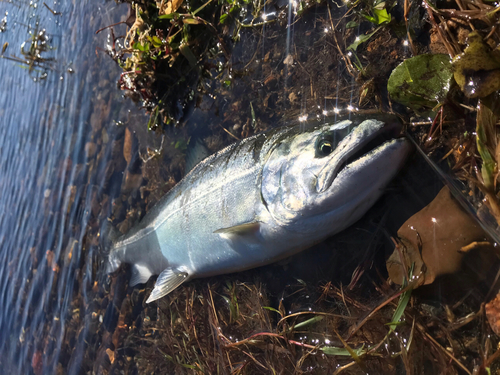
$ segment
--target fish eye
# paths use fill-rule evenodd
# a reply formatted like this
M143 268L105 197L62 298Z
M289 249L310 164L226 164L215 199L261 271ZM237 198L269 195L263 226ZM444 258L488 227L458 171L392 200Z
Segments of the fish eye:
M333 143L330 139L326 138L321 138L317 144L317 156L319 157L323 157L328 155L332 153L334 148Z

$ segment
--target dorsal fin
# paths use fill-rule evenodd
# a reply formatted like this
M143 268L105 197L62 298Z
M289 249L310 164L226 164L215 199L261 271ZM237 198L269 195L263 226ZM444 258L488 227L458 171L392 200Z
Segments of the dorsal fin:
M208 149L202 140L198 137L192 137L189 141L186 151L186 155L185 174L187 174L200 162L210 155L210 153Z
M160 273L156 281L154 288L146 302L149 303L158 299L166 295L175 289L188 279L188 273L169 267Z

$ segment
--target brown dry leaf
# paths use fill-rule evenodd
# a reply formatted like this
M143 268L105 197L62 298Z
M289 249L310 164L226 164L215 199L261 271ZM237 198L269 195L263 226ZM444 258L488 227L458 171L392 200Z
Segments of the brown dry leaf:
M414 276L422 275L425 279L424 284L431 284L437 277L463 271L465 264L479 274L484 274L494 262L495 256L491 245L485 232L452 196L448 188L444 187L431 203L406 221L398 231L398 235L403 245L400 249L396 249L387 261L388 274L392 281L398 284L402 284L405 275L408 275L407 268L414 264ZM470 250L470 244L476 242L477 246ZM484 246L486 241L491 246ZM470 251L464 253L464 248Z
M132 158L132 146L133 138L131 133L129 129L127 127L125 130L124 144L123 147L123 154L124 158L127 162L127 164L129 164Z
M487 319L491 327L495 334L500 335L500 292L496 297L485 305L485 311Z
M159 15L171 14L172 13L177 11L177 10L182 4L184 0L177 0L165 1L163 0L159 2L157 0L157 6L159 11Z
M55 272L59 272L59 267L57 263L57 259L55 258L55 254L53 251L49 250L46 251L46 256L47 262L50 268Z
M108 348L107 350L106 348L106 353L108 356L111 363L112 364L113 364L115 359L115 355L114 351Z
M52 264L54 260L54 252L50 250L47 250L46 252L46 256L48 264L52 266Z
M468 37L467 41L468 45L462 54L453 57L454 79L468 98L482 98L491 94L500 88L500 56L497 50L492 50L477 32L471 32Z
M42 351L38 350L33 353L31 366L32 364L33 372L37 375L41 375L43 372L43 356Z
M136 4L135 9L136 14L135 16L135 20L133 24L129 30L128 30L124 40L124 44L129 48L133 45L134 40L137 30L141 30L144 24L144 22L140 16L139 9L139 8Z

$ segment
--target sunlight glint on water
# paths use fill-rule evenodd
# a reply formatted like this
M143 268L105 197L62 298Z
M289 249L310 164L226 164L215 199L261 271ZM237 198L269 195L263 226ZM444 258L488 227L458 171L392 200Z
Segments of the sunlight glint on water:
M91 204L92 187L99 184L98 167L92 171L84 148L93 133L89 124L100 76L104 64L113 78L119 74L117 67L103 55L97 56L95 51L100 42L95 36L95 30L117 21L128 9L124 6L117 12L115 3L75 2L47 3L62 14L57 18L41 2L30 5L19 3L3 3L9 15L6 30L0 34L0 44L10 43L5 55L20 55L21 44L30 45L30 32L46 28L52 49L46 52L43 58L54 58L53 69L45 71L36 66L31 70L6 59L0 60L2 93L0 97L0 148L2 155L0 166L0 211L0 279L0 364L4 371L21 374L36 370L42 373L54 373L60 361L60 351L65 337L68 314L75 294L79 276L89 284L91 275L81 264L91 262L93 247L87 248L86 259L82 259L81 248ZM100 161L105 164L109 158L109 149ZM47 79L40 81L46 72Z

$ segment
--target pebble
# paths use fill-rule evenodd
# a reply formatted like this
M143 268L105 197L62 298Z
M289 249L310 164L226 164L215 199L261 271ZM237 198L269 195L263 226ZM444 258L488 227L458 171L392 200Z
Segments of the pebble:
M97 149L97 147L95 143L91 142L87 142L85 145L85 152L88 159L92 158L95 156Z

